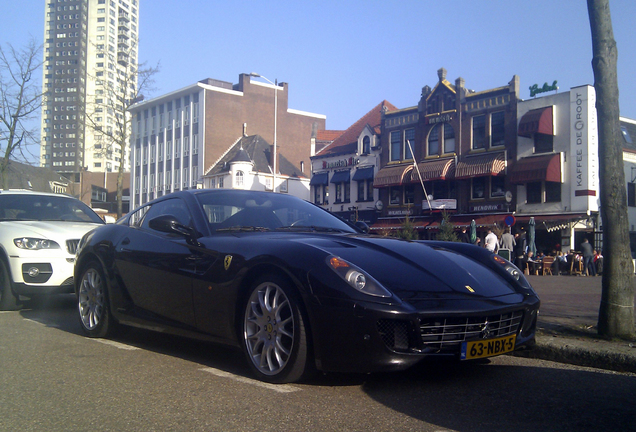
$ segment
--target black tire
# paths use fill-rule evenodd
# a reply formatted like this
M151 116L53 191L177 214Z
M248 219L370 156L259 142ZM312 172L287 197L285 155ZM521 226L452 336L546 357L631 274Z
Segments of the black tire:
M79 320L83 330L89 337L102 338L112 336L118 331L118 324L110 312L110 307L108 299L107 283L101 266L96 262L91 262L84 267L80 281L78 285L77 299L78 303Z
M308 378L315 370L311 357L305 318L300 308L300 300L287 281L276 275L268 275L258 279L250 288L244 310L242 332L243 347L251 368L260 380L272 383L283 383L296 382Z
M4 261L0 258L0 310L4 311L15 310L19 310L20 306L18 302L18 298L13 291L12 279L7 266Z

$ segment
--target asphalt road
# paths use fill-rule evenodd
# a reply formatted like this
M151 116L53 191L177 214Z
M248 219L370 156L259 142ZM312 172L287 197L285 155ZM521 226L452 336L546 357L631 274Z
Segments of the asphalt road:
M477 363L448 364L424 363L403 373L363 375L322 375L308 383L288 385L268 385L252 379L242 354L224 347L137 330L132 330L117 340L94 340L81 336L73 296L62 296L22 311L0 313L0 431L351 431L615 431L636 430L636 376L510 356L503 356Z

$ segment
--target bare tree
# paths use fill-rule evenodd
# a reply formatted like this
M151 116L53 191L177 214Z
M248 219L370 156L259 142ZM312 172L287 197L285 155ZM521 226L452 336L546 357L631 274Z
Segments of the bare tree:
M99 144L99 152L103 152L109 157L118 153L120 158L117 180L117 217L121 218L123 211L122 206L123 184L131 133L132 117L130 110L134 104L144 99L144 95L154 92L154 78L160 69L159 64L153 67L148 67L145 62L140 64L127 62L125 58L134 58L133 49L124 55L123 67L118 67L116 73L117 86L106 80L99 98L94 95L87 95L86 114L85 112L86 126L102 138ZM104 124L103 119L105 115L109 115L112 120L112 124ZM99 80L98 76L90 78Z
M0 186L5 190L8 186L7 169L10 159L16 157L15 152L20 152L24 159L27 145L36 143L38 134L32 128L29 123L41 106L42 95L40 86L34 76L39 70L42 63L41 56L41 47L32 39L23 49L16 49L9 43L5 49L0 46L0 154Z
M590 20L593 48L593 56L592 65L594 73L597 98L596 106L598 115L601 214L603 222L603 233L605 264L603 269L602 294L598 323L598 333L608 337L631 338L634 333L634 277L628 237L628 224L627 201L623 163L622 133L620 129L617 72L617 48L614 38L608 0L588 0L588 11Z

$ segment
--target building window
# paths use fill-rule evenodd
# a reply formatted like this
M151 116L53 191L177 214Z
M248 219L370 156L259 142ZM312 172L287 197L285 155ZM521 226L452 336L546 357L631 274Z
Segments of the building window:
M443 153L455 153L455 137L454 128L449 124L443 123L445 124L438 124L430 131L428 141L428 155L433 156L440 155L441 148L443 148Z
M636 184L634 183L628 183L627 194L628 206L631 207L636 207Z
M454 128L449 124L443 124L444 132L444 153L448 154L449 153L455 153L455 137Z
M390 204L393 205L399 205L401 202L401 187L393 186L395 187L390 187Z
M431 156L435 155L439 155L440 151L439 134L441 125L437 125L429 132L428 143L428 155Z
M373 180L367 180L367 200L369 201L373 201L374 197L374 193Z
M561 183L557 182L545 182L545 202L561 202Z
M396 132L391 132L390 137L390 161L399 161L401 158L400 149L401 151L401 137L402 131L394 131Z
M244 183L244 175L243 171L237 171L235 175L235 179L236 181L235 183L237 187L243 187Z
M497 176L495 177L491 177L491 183L490 198L500 198L505 196L505 182L503 176Z
M414 159L413 158L412 150L415 143L415 129L411 128L404 131L404 151L405 159L408 160Z
M553 136L544 134L536 133L534 136L534 147L535 145L534 153L549 153L553 152Z
M411 184L409 185L405 185L404 188L404 204L414 204L414 199L415 195L414 190L415 192L415 185Z
M541 196L542 192L541 182L532 182L526 184L526 202L529 204L536 204L542 202Z
M369 136L365 136L363 139L362 153L365 154L370 154L371 151L370 138Z
M501 146L505 146L505 116L503 111L491 113L491 147Z
M486 144L485 115L480 115L472 117L472 149L484 149Z
M322 202L322 185L315 185L314 188L314 203L317 204L321 204Z
M486 181L486 177L478 177L472 179L472 190L471 197L473 200L478 199L485 199Z
M358 196L357 202L358 201L364 201L365 199L365 181L362 180L357 182Z

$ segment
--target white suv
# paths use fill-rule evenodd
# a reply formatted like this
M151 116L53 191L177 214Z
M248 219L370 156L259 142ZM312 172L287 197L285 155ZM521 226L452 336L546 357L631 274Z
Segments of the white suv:
M19 296L31 297L41 294L72 293L74 289L73 276L76 249L80 239L85 233L105 223L92 209L79 200L67 195L13 190L5 191L0 189L0 310L10 310L19 308Z

